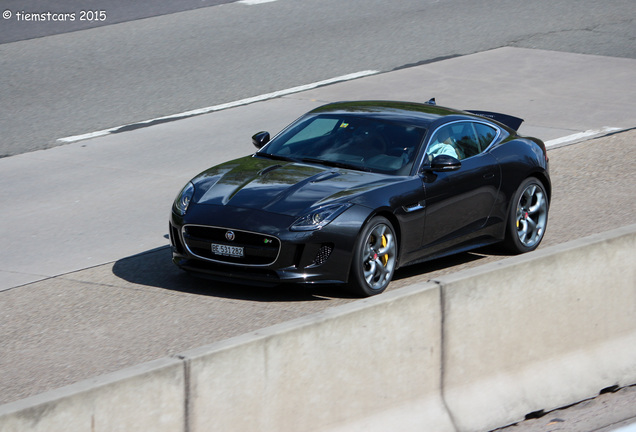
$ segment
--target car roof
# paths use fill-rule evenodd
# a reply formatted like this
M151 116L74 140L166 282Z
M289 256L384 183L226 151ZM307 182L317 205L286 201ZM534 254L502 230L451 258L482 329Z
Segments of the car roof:
M441 119L451 120L450 115L455 119L474 119L477 117L469 113L445 107L430 104L410 102L390 101L350 101L348 102L339 102L327 104L310 111L308 115L333 114L351 114L380 119L394 122L407 123L428 128L432 124Z

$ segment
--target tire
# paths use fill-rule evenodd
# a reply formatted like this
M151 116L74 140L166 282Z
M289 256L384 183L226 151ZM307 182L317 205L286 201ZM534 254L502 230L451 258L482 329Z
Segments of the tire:
M398 246L395 231L391 223L384 217L378 216L371 219L362 230L356 242L350 274L349 290L357 295L366 297L382 293L390 283L397 265L397 256Z
M548 198L545 188L541 181L533 177L529 177L520 184L512 199L508 216L507 224L506 239L505 241L507 249L516 254L525 253L534 250L538 247L544 236L548 220L549 205Z

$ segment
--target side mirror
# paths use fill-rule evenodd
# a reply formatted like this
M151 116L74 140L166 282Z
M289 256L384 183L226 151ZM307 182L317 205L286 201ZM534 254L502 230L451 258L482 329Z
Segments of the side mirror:
M424 169L436 172L445 172L454 171L458 170L461 166L461 162L456 158L452 156L443 154L437 156L432 159L430 166Z
M270 136L269 132L265 131L261 131L252 136L252 142L254 146L258 149L260 149L266 144L270 141Z

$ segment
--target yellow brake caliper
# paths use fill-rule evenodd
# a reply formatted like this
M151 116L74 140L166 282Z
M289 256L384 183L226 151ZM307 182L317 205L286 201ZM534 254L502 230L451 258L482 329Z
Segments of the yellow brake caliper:
M384 266L386 267L389 258L387 253L385 253L382 257L382 261ZM388 242L385 235L382 235L382 248L384 248L387 246Z

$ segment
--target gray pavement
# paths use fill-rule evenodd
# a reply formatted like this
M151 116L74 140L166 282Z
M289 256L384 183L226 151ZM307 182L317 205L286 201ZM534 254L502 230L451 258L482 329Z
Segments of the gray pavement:
M101 0L97 2L78 2L74 0L3 0L1 7L3 12L10 12L0 20L0 44L43 37L133 21L146 18L202 8L232 2L232 0L181 0L177 2L164 0L137 0L133 2L126 0Z
M257 329L354 300L331 288L282 287L268 290L206 282L185 276L170 264L166 236L171 200L185 181L204 167L251 152L250 135L261 128L274 132L310 108L332 100L371 98L426 100L434 95L441 105L506 112L526 118L521 131L555 144L580 132L601 135L610 128L632 129L636 120L636 107L631 94L636 75L634 46L636 6L632 0L598 1L543 0L534 2L504 1L493 9L486 0L373 2L358 0L345 9L338 0L307 0L300 9L292 2L283 0L256 6L226 5L0 45L0 131L0 192L3 247L0 256L0 404L94 376ZM631 223L635 211L633 175L636 169L632 148L636 132L630 131L550 150L555 191L544 247ZM60 144L57 139L230 101L369 69L390 72L215 113L40 151ZM588 418L574 406L574 416L559 412L520 424L509 430L608 431L631 421L617 418L634 415L633 390L627 389L579 404L599 408ZM494 250L483 250L400 270L390 290L503 258ZM0 33L8 28L3 20Z
M356 300L334 288L322 287L283 287L268 289L215 283L191 277L177 270L170 262L169 250L165 247L138 255L121 258L114 262L0 292L0 339L4 342L0 355L0 403L15 400L95 376L239 335ZM636 185L623 179L636 169L636 157L615 160L614 154L629 154L636 130L548 151L552 164L555 193L551 208L550 224L542 248L623 226L636 209L633 199ZM441 276L507 258L494 249L487 249L400 269L389 289L394 290ZM594 161L595 172L590 172L590 161Z
M187 180L202 170L219 162L254 152L249 137L258 130L277 131L306 111L328 101L365 98L394 99L425 101L435 95L440 105L505 112L526 119L520 132L537 136L547 141L580 132L608 127L623 129L633 127L636 117L636 103L627 91L636 79L636 60L513 48L502 48L486 52L376 75L201 116L35 152L0 159L1 183L0 200L12 204L0 208L0 217L4 222L1 233L5 246L0 252L0 290L105 263L166 245L167 220L173 198Z
M481 52L507 46L543 49L636 59L635 29L636 5L633 0L568 0L498 1L495 8L489 0L402 0L398 1L340 0L281 0L250 6L238 2L114 24L85 30L0 45L0 101L0 157L58 145L57 139L219 104L364 70L392 71L397 68L435 59ZM126 2L112 0L98 3L115 21L117 5L140 9L149 1ZM0 19L0 32L9 32L9 26L24 29L47 24ZM10 1L6 7L15 14L15 8L29 9L34 0ZM68 0L48 2L48 9L67 7ZM158 10L166 3L193 3L189 0L167 2L163 0L152 2ZM591 87L579 87L580 94L585 95Z
M606 392L593 399L583 401L573 406L545 413L537 413L535 418L529 418L523 422L496 430L496 432L556 432L560 431L575 432L632 432L636 430L636 386L631 386Z
M353 300L334 288L282 287L269 290L212 283L186 276L171 265L165 235L170 204L179 187L196 172L212 164L251 152L250 133L266 128L273 132L309 108L337 98L385 98L427 100L432 94L447 105L497 110L525 117L524 131L540 131L548 141L577 132L609 126L626 129L634 125L636 106L623 89L634 79L633 60L507 48L374 76L215 113L0 160L1 181L10 187L1 188L3 201L13 204L0 210L6 247L1 251L0 334L4 349L0 353L0 404L98 375L268 326ZM636 134L633 130L550 150L554 188L550 225L543 246L551 245L626 225L636 210L634 183L624 181L636 172L636 164L631 147ZM391 290L441 275L505 258L494 250L483 250L399 270ZM512 83L523 82L514 96L494 92L503 78ZM569 78L548 91L540 91L540 85L559 71ZM607 63L615 70L615 79L598 84ZM581 106L591 96L595 98L599 110ZM501 62L512 65L505 71L487 65ZM462 87L460 96L454 91L466 79L475 85ZM579 96L576 88L582 85L594 90Z

